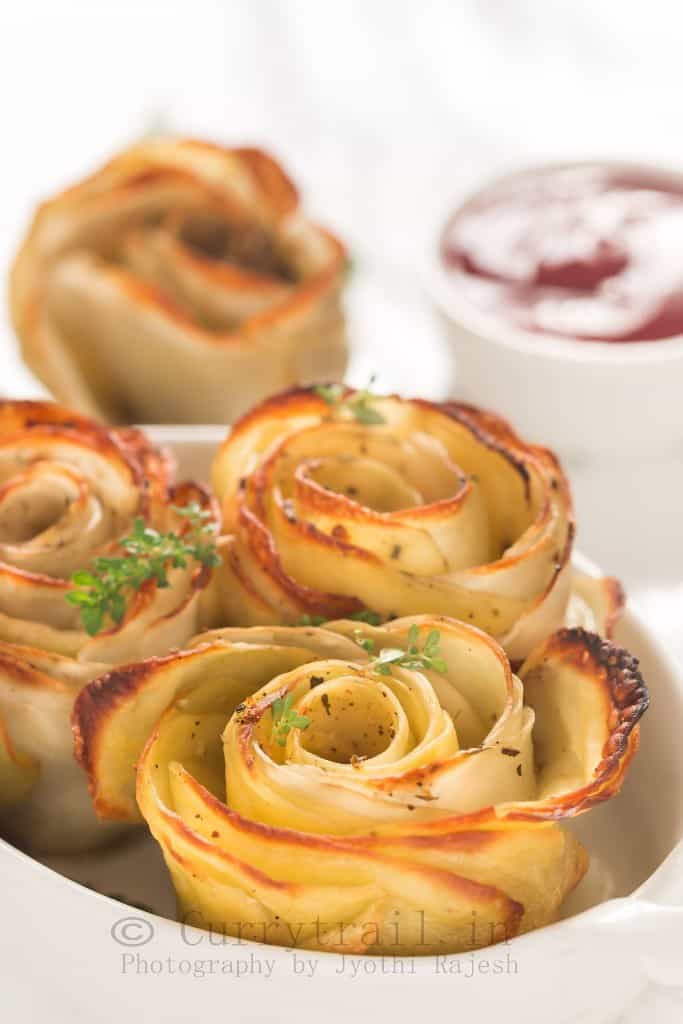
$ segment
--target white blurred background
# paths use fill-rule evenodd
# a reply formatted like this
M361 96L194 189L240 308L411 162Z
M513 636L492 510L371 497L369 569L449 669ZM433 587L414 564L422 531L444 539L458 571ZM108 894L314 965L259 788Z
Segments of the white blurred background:
M3 276L36 201L79 179L118 148L149 132L167 131L264 146L281 158L300 186L310 212L337 230L349 244L356 268L349 296L353 352L350 380L361 385L376 371L379 389L441 397L452 390L451 358L421 287L421 270L438 223L461 188L515 164L560 157L621 156L683 165L683 6L679 0L427 0L167 0L80 0L6 0L0 11L0 72L3 98L0 251ZM608 570L621 575L662 630L683 654L683 551L678 524L683 494L683 456L673 464L632 467L572 466L582 547ZM20 362L4 312L0 392L21 396L40 392Z
M377 370L381 386L439 396L449 388L448 359L424 306L416 272L435 223L461 185L512 164L555 157L610 156L659 157L683 164L683 77L680 66L683 37L683 9L679 0L425 0L418 4L404 0L114 0L6 0L0 7L0 70L3 101L0 257L5 268L37 200L80 178L116 150L148 131L163 130L264 145L280 157L299 183L311 212L337 229L349 243L359 270L352 297L355 350L351 376L356 384ZM9 363L13 392L31 393L36 387L13 354Z

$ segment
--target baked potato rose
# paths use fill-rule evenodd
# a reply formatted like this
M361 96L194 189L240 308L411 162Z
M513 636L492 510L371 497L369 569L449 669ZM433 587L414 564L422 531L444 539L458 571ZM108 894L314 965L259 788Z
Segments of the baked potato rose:
M638 725L648 699L635 660L612 644L579 628L557 632L533 653L516 677L502 649L482 630L448 619L423 616L400 619L380 629L346 620L320 628L264 627L219 630L199 637L188 650L119 669L92 683L80 694L73 714L77 753L88 774L95 805L103 816L133 821L142 814L160 845L177 892L180 914L187 923L258 941L324 950L412 954L459 951L493 942L553 921L565 897L586 872L587 853L561 822L616 794L638 743Z
M573 573L570 563L574 528L569 489L561 467L550 451L524 442L497 416L455 402L440 404L325 386L278 395L253 410L237 424L213 460L213 487L222 504L226 541L220 583L225 624L300 623L302 617L328 619L370 610L383 618L420 613L445 614L478 626L497 638L512 659L520 660L545 637L565 623L606 633L622 605L621 590L614 580L593 581Z
M268 154L249 148L230 149L190 140L148 140L122 152L93 175L39 207L12 269L10 291L12 316L27 364L58 399L86 413L113 423L168 422L229 422L271 392L312 380L342 377L346 363L345 331L340 299L346 264L345 249L334 236L310 222L300 211L297 190L279 165Z
M73 758L70 717L75 696L84 684L114 665L180 646L206 624L201 616L200 599L212 573L209 557L189 557L191 533L208 534L217 513L204 490L190 483L171 485L172 467L165 456L151 446L137 429L108 430L51 403L0 401L0 832L20 844L43 849L79 848L109 836L94 814L80 770ZM173 546L173 558L152 575L147 571L149 551L158 552L157 538ZM136 574L126 582L125 573L133 568Z

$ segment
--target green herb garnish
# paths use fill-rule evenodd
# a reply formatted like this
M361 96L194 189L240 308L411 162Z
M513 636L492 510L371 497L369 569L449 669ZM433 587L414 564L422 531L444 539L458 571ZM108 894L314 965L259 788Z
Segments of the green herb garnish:
M376 425L386 423L386 419L372 404L377 397L369 390L372 386L375 378L372 376L367 389L362 389L356 392L346 403L351 413L358 422L368 425Z
M273 722L271 736L272 740L282 747L286 746L287 737L293 728L304 730L310 726L312 720L304 715L299 715L292 709L293 699L293 694L288 694L283 698L278 698L273 702L271 709Z
M304 614L299 617L296 623L297 626L307 626L318 627L324 624L328 620L324 617L315 615Z
M366 651L367 655L374 655L375 642L371 637L366 637L360 629L354 629L354 639L357 644Z
M382 616L379 614L368 609L362 609L349 615L349 619L356 621L363 622L373 626L379 626L382 622Z
M371 667L377 672L384 675L391 675L391 667L395 666L410 669L427 669L443 673L447 672L447 665L440 652L440 634L438 630L431 631L425 639L424 644L421 651L419 645L419 627L413 623L408 632L408 648L404 650L400 648L381 648L379 655L372 660ZM364 648L371 653L370 648Z
M378 396L374 395L370 390L375 380L374 374L370 380L367 388L354 391L348 397L344 397L345 387L340 384L319 385L313 388L314 393L330 406L335 407L347 412L359 422L368 425L386 424L386 419L372 404Z
M339 384L321 384L313 388L314 393L328 405L333 406L341 402L345 389L343 385Z
M379 626L383 621L381 615L368 609L362 609L356 612L352 613L347 617L351 620L362 622L375 626ZM296 622L296 626L309 626L318 627L332 620L325 617L307 614L302 614Z
M169 587L168 572L171 568L185 568L190 558L208 567L220 564L213 537L218 528L210 512L194 501L183 507L171 506L174 511L189 521L190 528L183 537L175 533L162 533L147 525L142 517L135 518L131 533L119 541L124 554L114 557L99 557L93 560L92 570L79 570L71 576L72 588L65 596L68 602L79 607L83 626L89 635L94 636L101 630L107 617L117 624L124 619L130 594L137 592L146 581L154 579L159 588Z

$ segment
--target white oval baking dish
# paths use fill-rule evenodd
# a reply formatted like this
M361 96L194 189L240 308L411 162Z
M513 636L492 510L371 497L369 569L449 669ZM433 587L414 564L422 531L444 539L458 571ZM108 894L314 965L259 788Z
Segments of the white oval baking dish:
M683 933L683 681L677 667L660 648L634 612L627 611L616 638L640 658L653 701L642 727L642 744L621 795L575 823L592 856L592 868L567 905L563 921L517 939L472 953L440 958L362 958L294 951L216 936L174 923L172 894L156 844L142 833L128 845L87 857L54 859L44 865L0 841L0 865L4 910L0 941L5 1005L12 1005L12 1024L32 1024L36 1021L188 1021L223 1013L238 1021L369 1021L415 1022L429 1006L433 1014L470 1014L476 1020L523 1020L529 1024L606 1021L629 1005L651 980L680 985L680 952ZM224 428L155 428L151 436L174 447L182 473L205 478L211 453ZM148 903L156 914L118 900Z

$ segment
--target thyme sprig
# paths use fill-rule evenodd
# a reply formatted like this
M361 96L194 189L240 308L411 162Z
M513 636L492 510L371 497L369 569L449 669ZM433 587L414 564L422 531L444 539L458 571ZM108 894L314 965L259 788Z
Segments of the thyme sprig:
M365 636L361 629L354 629L354 641L370 656L374 656L375 650L375 643L374 639Z
M322 616L307 614L302 614L294 624L298 626L319 627L329 620Z
M386 424L386 419L373 405L378 396L372 393L371 389L375 380L374 374L370 379L367 388L357 390L345 397L346 387L341 384L333 384L319 385L314 388L314 393L330 406L347 412L358 422L368 425Z
M288 694L284 697L276 699L271 706L272 717L273 721L271 736L272 740L282 747L286 745L288 735L294 728L304 730L310 726L311 720L308 716L300 715L292 708L293 700L293 694Z
M88 634L94 636L102 629L108 619L119 625L125 616L129 599L147 580L155 580L159 588L169 587L168 573L171 568L185 568L190 559L207 566L215 566L220 563L215 544L216 524L210 512L194 501L185 506L171 506L174 511L189 522L190 528L181 536L175 532L162 533L145 523L141 516L134 520L131 533L120 540L121 555L94 558L91 569L78 570L71 577L72 588L65 595L67 601L80 609L82 624Z
M412 624L409 629L407 638L408 642L408 649L396 648L383 648L375 655L375 642L372 638L363 636L361 629L355 631L356 642L372 657L370 667L379 674L390 675L393 666L409 669L426 669L443 673L447 672L447 664L441 655L440 646L440 631L432 630L427 635L421 649L419 645L420 638L418 625Z
M373 626L379 626L382 622L382 617L379 613L366 609L362 609L349 615L349 619L356 621L363 622Z
M382 622L382 617L379 613L366 609L362 609L347 616L350 620L362 622L375 626L379 626ZM322 616L317 615L303 614L298 619L296 625L301 626L309 626L318 627L331 620Z

